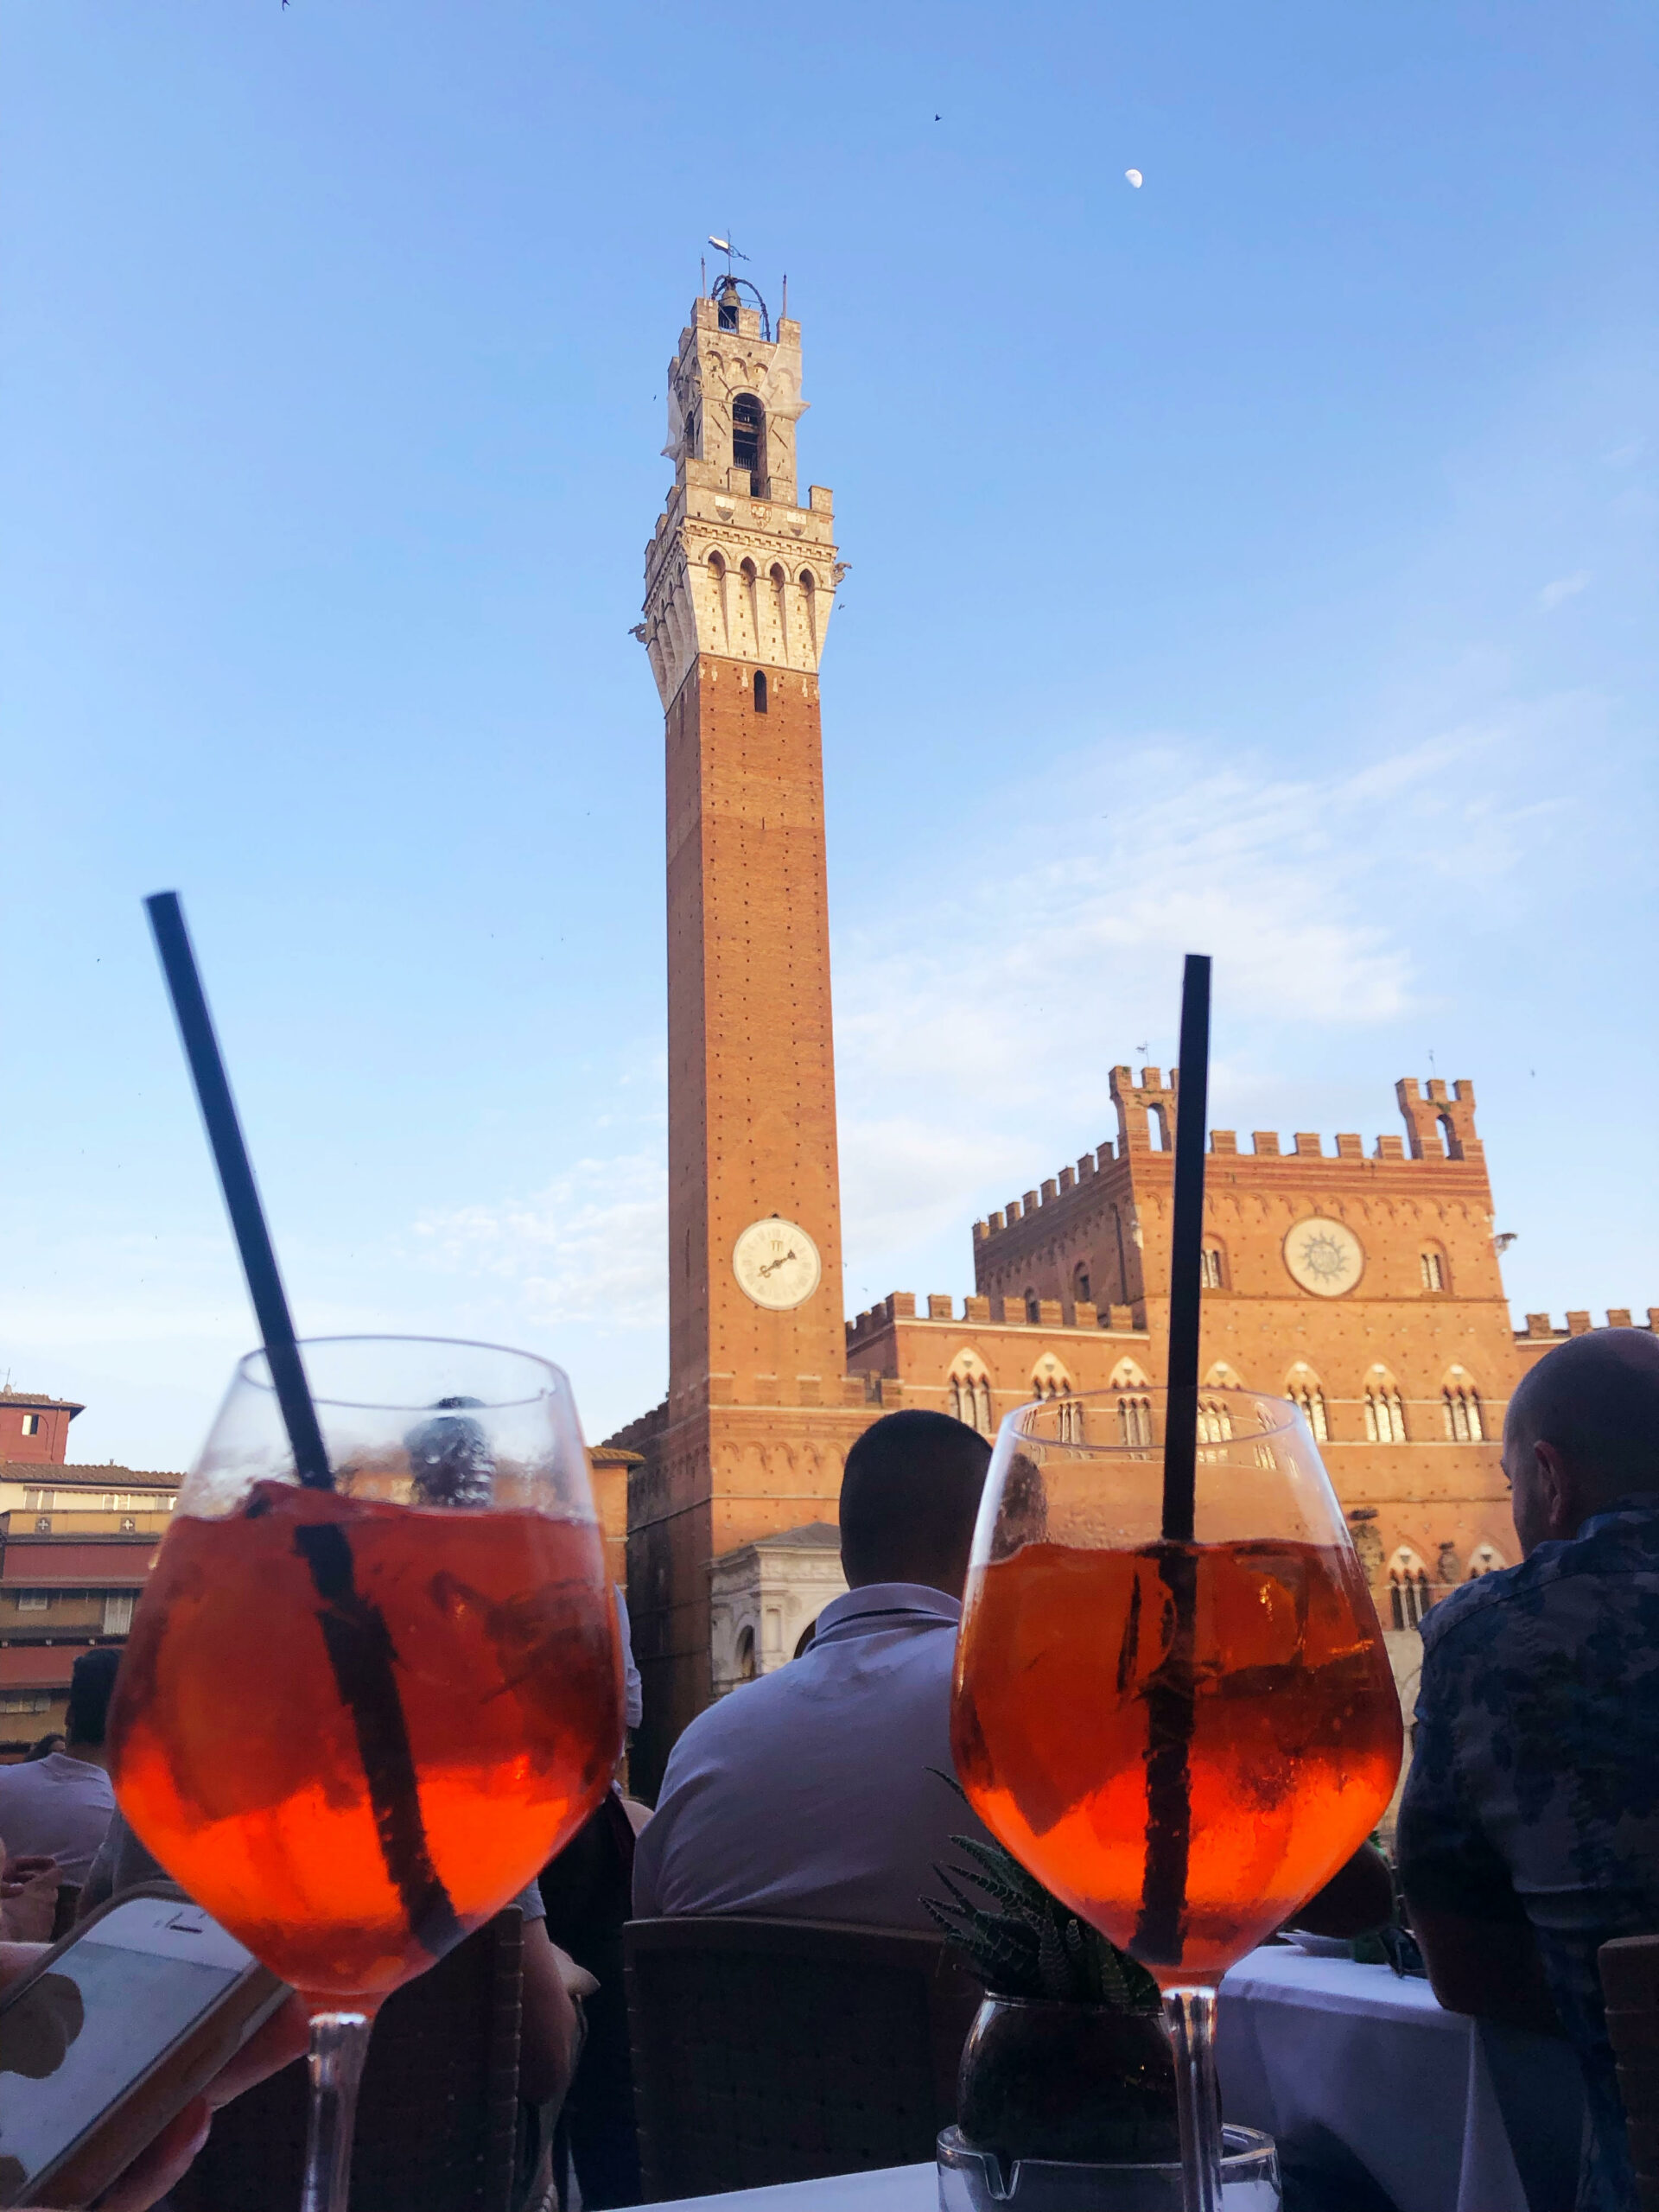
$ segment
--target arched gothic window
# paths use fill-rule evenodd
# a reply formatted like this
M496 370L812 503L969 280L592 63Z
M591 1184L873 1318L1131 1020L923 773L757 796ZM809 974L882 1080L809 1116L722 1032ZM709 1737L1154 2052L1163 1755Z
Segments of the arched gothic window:
M736 1646L737 1675L741 1681L747 1682L757 1679L756 1633L753 1626L746 1626L740 1633Z
M1447 1274L1444 1254L1435 1246L1424 1248L1420 1253L1420 1274L1421 1287L1430 1293L1444 1292L1447 1287Z
M1200 1443L1215 1445L1231 1440L1233 1434L1232 1411L1224 1401L1200 1401L1198 1414L1198 1440Z
M989 1439L995 1434L995 1421L990 1382L981 1362L971 1352L963 1352L954 1364L947 1382L947 1405L951 1415Z
M764 492L766 474L765 453L765 414L760 400L751 393L739 393L732 403L733 442L733 464L737 469L750 472L754 495L760 496Z
M1392 1626L1397 1630L1418 1627L1433 1601L1428 1574L1421 1559L1408 1547L1402 1546L1389 1564L1389 1583Z
M1200 1274L1201 1287L1205 1289L1218 1290L1224 1287L1224 1262L1222 1249L1217 1243L1206 1242L1202 1248L1200 1256Z
M1114 1368L1108 1387L1122 1394L1117 1400L1121 1442L1132 1446L1149 1446L1154 1441L1150 1400L1147 1395L1147 1378L1136 1362L1125 1357Z
M1051 1354L1039 1362L1032 1376L1033 1395L1039 1401L1058 1401L1058 1440L1061 1442L1080 1442L1083 1438L1082 1408L1073 1402L1070 1376Z
M1326 1404L1320 1384L1312 1371L1305 1367L1299 1367L1291 1374L1287 1393L1300 1409L1316 1441L1323 1443L1329 1440Z
M1074 1302L1086 1304L1092 1301L1091 1280L1087 1264L1080 1262L1074 1268L1072 1283Z
M1040 1302L1035 1290L1028 1287L1024 1295L1027 1322L1033 1325L1040 1322Z
M1404 1406L1396 1384L1385 1374L1376 1370L1366 1381L1364 1397L1365 1434L1368 1440L1382 1443L1404 1443L1408 1439Z
M1445 1386L1442 1395L1444 1430L1446 1440L1459 1441L1482 1441L1485 1438L1479 1396L1473 1386L1463 1382L1452 1382Z
M1468 1580L1476 1580L1489 1573L1503 1569L1507 1563L1501 1553L1489 1542L1484 1542L1476 1548L1471 1558L1468 1573Z
M757 671L753 677L753 702L755 711L763 714L768 712L768 692L767 679L764 672Z

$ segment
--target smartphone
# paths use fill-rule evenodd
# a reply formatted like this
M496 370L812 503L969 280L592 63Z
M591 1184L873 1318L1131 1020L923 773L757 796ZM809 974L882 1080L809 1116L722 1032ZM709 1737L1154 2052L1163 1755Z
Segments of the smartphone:
M286 1986L178 1889L151 1884L111 1899L52 1948L0 1998L0 2205L82 2206L92 2202L205 2086L288 1994Z

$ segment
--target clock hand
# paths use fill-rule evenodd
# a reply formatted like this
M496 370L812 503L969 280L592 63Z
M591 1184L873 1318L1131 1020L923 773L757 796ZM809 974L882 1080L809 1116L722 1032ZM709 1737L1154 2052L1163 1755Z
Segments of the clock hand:
M792 1249L779 1258L764 1265L758 1271L762 1277L767 1275L777 1268L797 1257Z

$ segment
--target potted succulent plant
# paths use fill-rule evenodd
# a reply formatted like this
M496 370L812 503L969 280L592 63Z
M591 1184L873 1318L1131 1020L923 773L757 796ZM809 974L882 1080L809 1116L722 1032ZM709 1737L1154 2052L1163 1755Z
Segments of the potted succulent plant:
M1026 2158L1092 2164L1164 2161L1179 2157L1174 2070L1158 1986L1147 1971L1064 1906L1000 1846L960 1834L951 1838L972 1866L936 1869L949 1900L923 1899L932 1917L982 1979L988 1992L963 2050L958 2090L960 2133L969 2146L1007 2163Z

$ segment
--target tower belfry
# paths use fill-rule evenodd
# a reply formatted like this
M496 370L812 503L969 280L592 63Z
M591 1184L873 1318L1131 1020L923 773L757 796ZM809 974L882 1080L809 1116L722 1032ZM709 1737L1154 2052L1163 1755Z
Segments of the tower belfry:
M797 504L796 425L808 405L802 398L799 323L785 319L773 334L764 303L747 304L743 281L722 276L715 296L699 299L669 372L667 458L675 464L675 483L647 553L645 620L639 627L665 711L670 710L694 660L707 655L734 662L753 673L786 670L815 680L841 569L833 542L832 494L817 485Z
M675 479L646 554L643 640L666 715L671 1340L669 1399L643 1427L646 1455L631 1491L631 1601L648 1704L647 1736L667 1744L709 1695L709 1560L754 1539L834 1515L845 1449L868 1419L862 1381L846 1376L818 684L823 644L840 576L829 490L798 494L796 431L803 412L799 324L771 321L764 301L745 281L724 273L696 303L669 370L667 457Z

